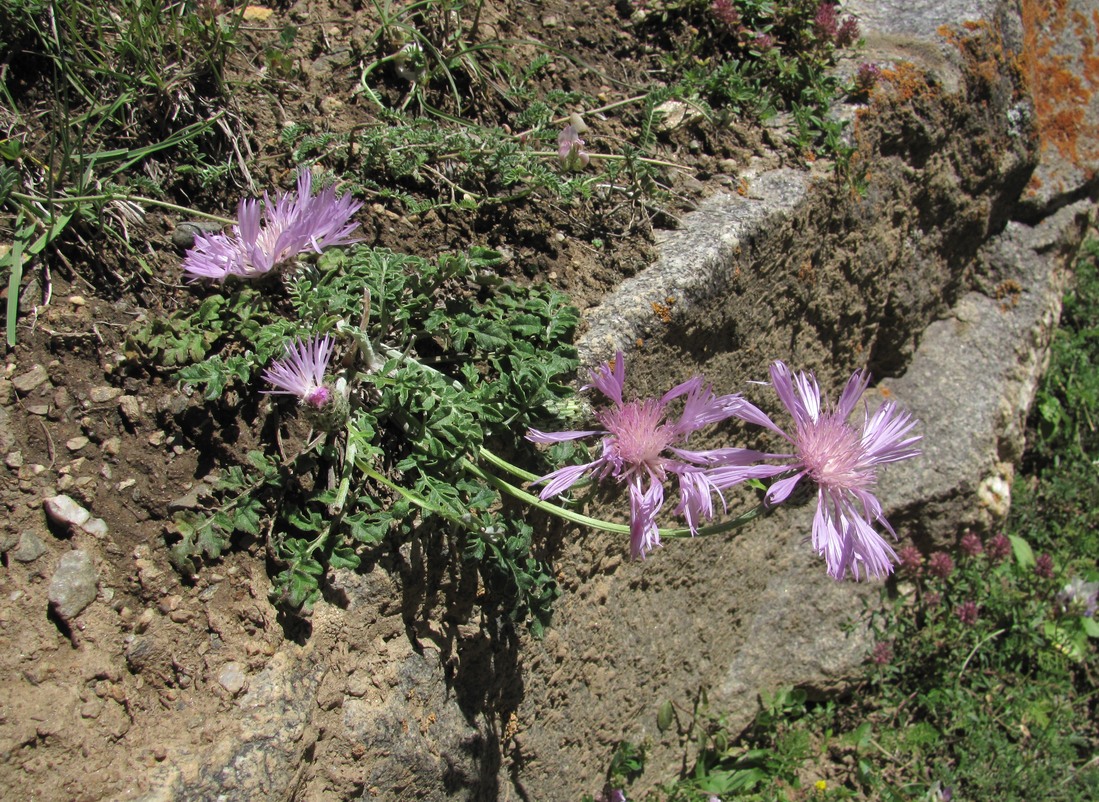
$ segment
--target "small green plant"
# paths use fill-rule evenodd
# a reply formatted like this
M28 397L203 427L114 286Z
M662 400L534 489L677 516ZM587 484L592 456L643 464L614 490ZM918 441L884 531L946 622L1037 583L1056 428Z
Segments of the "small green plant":
M381 250L357 248L346 253L328 252L315 266L301 269L285 285L285 300L247 285L226 293L212 292L194 312L165 321L150 321L130 335L135 351L167 368L177 367L180 381L203 390L206 400L217 401L228 388L246 389L292 337L318 330L338 332L348 361L354 394L348 419L285 451L253 451L246 466L231 466L221 476L209 511L177 515L172 560L188 574L229 548L235 535L256 537L266 530L273 553L283 566L274 579L275 597L292 609L306 611L317 601L327 569L357 566L364 553L391 538L403 541L426 529L454 533L455 548L482 566L483 580L512 615L540 630L548 618L557 583L537 557L532 526L494 490L469 473L482 446L509 454L531 449L520 437L529 425L547 418L571 391L564 382L577 366L570 341L578 316L562 295L544 288L504 285L486 294L470 283L494 267L498 255L480 248L463 255L444 255L434 262ZM306 329L291 320L312 321Z

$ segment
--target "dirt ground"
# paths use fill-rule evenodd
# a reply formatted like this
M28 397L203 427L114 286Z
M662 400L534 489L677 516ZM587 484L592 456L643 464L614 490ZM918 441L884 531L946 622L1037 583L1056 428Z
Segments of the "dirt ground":
M189 582L168 562L172 512L195 506L215 469L245 454L264 423L265 407L242 405L213 423L202 412L202 400L126 351L126 335L140 321L197 304L204 290L183 284L171 235L180 217L152 211L129 235L143 242L151 276L104 251L100 265L48 257L31 270L22 297L18 344L7 353L0 385L0 498L7 515L0 536L0 796L5 799L80 800L125 799L145 793L155 772L220 741L229 710L286 639L322 638L305 623L280 614L268 599L270 583L264 543L243 541ZM673 200L665 212L641 205L557 207L533 197L471 212L452 209L411 216L393 200L369 199L359 218L368 243L427 256L478 244L500 249L514 277L546 281L571 294L580 308L594 304L608 288L645 265L652 256L652 227L674 226L674 216L712 190L737 186L736 167L753 158L796 165L800 161L764 129L747 125L716 128L695 123L661 137L659 158L685 166L668 174ZM251 152L243 155L257 190L290 188L294 168L278 135L291 121L342 132L376 119L376 109L356 92L359 66L347 57L348 42L362 41L377 22L369 3L304 1L276 7L273 16L241 33L246 50L233 58L230 82L250 80L229 112ZM482 35L511 40L536 39L577 57L586 70L561 58L543 80L613 103L627 96L658 65L654 37L631 26L627 3L493 0L482 10ZM385 688L385 658L414 650L402 610L382 607L373 620L358 621L352 642L378 646L371 659L351 648L341 663L341 688L367 676L375 693ZM333 751L299 789L302 799L351 799L369 790L354 773L356 754ZM65 554L89 554L92 565L64 565L72 584L94 581L95 599L72 618L55 613L48 602ZM294 67L255 81L264 53L288 23L298 27L288 58ZM93 517L82 524L50 520L44 501L66 494ZM628 118L591 119L590 148L616 139ZM519 111L488 97L479 106L485 123L505 124ZM231 216L246 186L226 186L214 211ZM390 80L383 88L399 99L400 84Z

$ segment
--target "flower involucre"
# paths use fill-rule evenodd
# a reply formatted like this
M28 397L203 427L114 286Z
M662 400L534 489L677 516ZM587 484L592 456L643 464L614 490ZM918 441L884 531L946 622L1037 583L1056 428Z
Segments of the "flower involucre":
M272 200L265 192L262 204L257 199L241 199L238 208L238 222L229 234L199 234L184 259L182 267L189 279L223 281L230 276L252 279L266 275L275 268L307 251L321 252L325 248L349 244L358 241L350 236L358 225L350 219L363 205L347 194L337 199L334 187L329 187L312 196L312 174L304 167L298 174L296 192L285 192Z
M754 478L780 476L769 488L765 501L772 506L784 502L804 478L816 485L818 503L812 526L811 544L824 557L831 577L842 580L849 571L858 580L861 574L878 577L891 573L897 554L872 525L877 521L895 538L895 532L883 516L881 504L873 493L877 467L919 455L914 446L922 437L909 435L917 422L892 402L884 402L872 416L866 408L861 426L847 422L870 380L862 370L854 372L835 406L823 404L818 384L812 374L792 374L784 363L776 360L770 368L771 384L794 421L793 432L785 432L755 407L745 401L739 416L777 432L793 446L793 453L786 456L787 464L752 466L746 470ZM721 488L743 479L745 470L718 469L713 472L713 482Z
M540 495L543 500L561 493L588 475L598 479L609 477L628 486L631 512L631 557L642 558L661 543L656 518L664 502L664 482L670 473L676 478L681 498L675 512L682 515L692 531L696 531L700 521L713 518L713 487L708 470L717 465L746 465L767 455L737 447L697 451L683 448L692 433L708 425L735 416L744 402L739 395L716 396L698 375L674 387L658 399L624 400L624 356L618 352L613 365L605 364L590 373L590 386L598 390L612 403L595 415L603 429L550 433L530 429L527 438L536 443L556 443L591 436L602 436L602 454L590 463L562 467L536 481L545 485ZM673 400L682 398L682 411L678 418L670 419L668 406Z

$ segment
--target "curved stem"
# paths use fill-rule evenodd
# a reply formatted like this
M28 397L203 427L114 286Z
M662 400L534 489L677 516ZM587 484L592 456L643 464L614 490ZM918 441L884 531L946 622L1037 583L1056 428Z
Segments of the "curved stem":
M502 491L543 511L567 521L602 530L620 534L630 534L630 527L577 513L542 499L502 479L486 472L467 459L462 459L463 467L475 476ZM762 502L755 507L728 521L700 528L694 532L688 527L658 529L661 538L681 538L716 535L737 529L771 510ZM526 473L482 448L482 455L490 462L519 475Z

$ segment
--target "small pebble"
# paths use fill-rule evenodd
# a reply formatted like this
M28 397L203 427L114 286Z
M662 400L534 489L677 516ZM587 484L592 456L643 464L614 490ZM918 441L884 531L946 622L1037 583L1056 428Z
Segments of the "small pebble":
M89 398L92 402L97 404L109 402L121 396L123 391L119 388L108 386L100 386L92 388L89 392Z
M73 550L63 555L49 585L48 596L50 605L61 619L66 622L71 621L96 599L98 592L97 587L98 577L90 556L84 550Z
M235 696L243 689L247 677L241 664L236 662L229 662L224 665L219 672L218 677L218 682L226 691Z
M46 546L36 534L28 531L22 533L17 547L12 553L13 558L24 563L33 561L48 551Z
M47 381L49 377L47 369L38 363L29 370L13 378L11 383L19 394L24 395L32 391Z
M66 447L71 451L78 451L87 446L90 441L88 437L84 436L77 436L66 441Z

